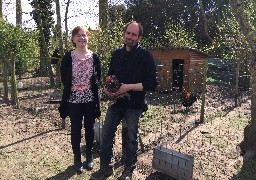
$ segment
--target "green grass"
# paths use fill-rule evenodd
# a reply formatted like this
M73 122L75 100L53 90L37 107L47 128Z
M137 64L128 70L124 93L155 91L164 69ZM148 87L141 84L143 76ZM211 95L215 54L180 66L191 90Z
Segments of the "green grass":
M208 84L219 84L224 83L220 80L217 80L211 77L207 77L206 82Z

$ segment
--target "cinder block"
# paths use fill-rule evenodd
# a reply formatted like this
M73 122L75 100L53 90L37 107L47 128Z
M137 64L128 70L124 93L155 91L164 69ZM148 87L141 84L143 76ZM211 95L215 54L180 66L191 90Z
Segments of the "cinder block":
M171 150L161 146L154 148L152 165L155 170L159 171L168 175L174 178L176 178L180 180L191 180L193 176L194 157L190 155Z

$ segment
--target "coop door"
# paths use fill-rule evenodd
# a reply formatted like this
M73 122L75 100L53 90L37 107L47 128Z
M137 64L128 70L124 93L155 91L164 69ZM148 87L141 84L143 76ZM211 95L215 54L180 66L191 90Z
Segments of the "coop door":
M173 61L173 90L178 91L182 91L183 81L183 74L184 60L180 59L176 59L174 60Z

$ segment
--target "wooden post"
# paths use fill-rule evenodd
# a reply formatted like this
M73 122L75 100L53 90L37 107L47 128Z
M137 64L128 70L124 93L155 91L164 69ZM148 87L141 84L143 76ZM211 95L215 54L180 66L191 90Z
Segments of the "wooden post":
M61 128L64 129L65 129L66 125L65 119L66 118L62 119L62 123Z
M204 67L203 74L204 72L203 76L204 74L203 79L203 83L202 88L203 86L202 93L202 98L201 111L199 123L203 123L204 121L205 106L205 102L206 88L206 80L208 68L208 62L207 59L204 65Z

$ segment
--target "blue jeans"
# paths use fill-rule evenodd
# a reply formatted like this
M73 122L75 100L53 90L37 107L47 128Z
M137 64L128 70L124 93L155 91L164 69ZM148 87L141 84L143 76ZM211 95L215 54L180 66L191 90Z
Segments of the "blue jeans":
M133 171L136 167L137 160L138 140L138 129L139 119L141 114L141 110L128 109L124 108L114 107L109 107L107 111L106 118L103 126L102 137L102 142L100 154L100 168L103 169L107 168L111 162L111 159L113 155L113 146L117 127L120 123L123 118L126 122L127 126L127 138L125 142L127 142L125 145L126 153L124 169L127 170Z

